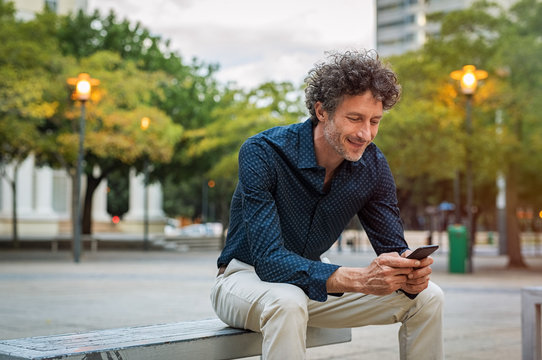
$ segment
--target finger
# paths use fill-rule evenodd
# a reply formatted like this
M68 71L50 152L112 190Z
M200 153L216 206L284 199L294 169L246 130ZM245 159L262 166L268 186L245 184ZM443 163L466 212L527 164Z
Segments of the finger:
M420 267L424 267L429 266L434 263L434 259L431 257L429 256L425 258L420 260L421 264L420 263Z
M415 268L397 267L393 267L385 265L385 266L380 265L378 268L379 269L378 273L383 277L405 276L405 277L409 275L414 269Z
M429 280L428 278L421 278L423 279L407 280L407 282L401 287L406 290L407 288L409 289L413 289L415 288L420 289L424 289L428 286Z
M432 271L431 267L427 266L429 267L423 267L415 269L410 273L408 274L408 278L411 279L418 278L422 278L428 276L432 273Z
M421 263L419 260L402 258L402 257L397 254L397 256L382 256L382 255L377 258L380 262L381 265L386 265L395 268L407 268L420 267Z
M407 282L408 280L406 276L402 275L400 276L396 276L392 278L389 282L389 284L390 290L394 291L401 288L405 286L407 286Z
M428 283L422 283L424 284L414 285L405 285L402 287L401 288L407 292L410 293L416 294L421 292L427 288L428 287Z
M415 286L426 284L429 282L429 277L423 277L421 278L409 279L406 281L406 285Z

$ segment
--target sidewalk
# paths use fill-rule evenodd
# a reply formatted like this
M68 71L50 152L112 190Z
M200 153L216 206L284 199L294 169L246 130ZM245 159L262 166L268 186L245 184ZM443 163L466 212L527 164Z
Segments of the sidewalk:
M215 317L211 307L208 295L216 273L215 264L218 252L177 252L107 251L95 253L85 252L79 264L73 263L71 253L62 251L55 253L44 251L0 251L0 339L5 339L130 326L155 324ZM542 285L542 257L526 257L530 270L506 270L507 258L482 252L473 258L474 274L449 274L447 270L447 254L436 252L432 279L444 289L446 296L444 332L446 359L517 359L521 358L520 288L527 286ZM308 359L398 359L397 324L353 329L353 342L308 350ZM332 262L351 266L368 264L374 256L371 252L356 253L331 251L328 255Z

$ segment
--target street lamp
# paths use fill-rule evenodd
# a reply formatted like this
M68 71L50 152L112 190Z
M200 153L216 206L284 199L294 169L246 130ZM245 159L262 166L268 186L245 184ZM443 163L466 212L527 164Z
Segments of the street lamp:
M145 153L144 160L144 217L144 227L143 242L144 250L147 251L149 247L149 228L148 205L149 200L148 191L149 174L148 163L148 158L147 153ZM149 128L150 124L150 118L144 116L141 120L140 127L144 132Z
M452 79L460 81L461 91L465 94L467 99L466 104L466 132L469 139L472 134L472 99L477 87L478 81L487 78L488 74L486 71L477 69L474 65L465 65L462 69L453 71L450 75ZM473 191L472 168L472 163L470 151L470 143L467 141L466 162L466 172L467 204L467 236L468 240L467 265L467 271L472 273L472 251L475 240L473 214ZM455 205L459 208L459 203Z
M74 228L74 245L73 249L74 253L74 261L79 262L81 247L81 225L82 221L81 216L81 210L80 195L81 187L82 165L84 158L84 148L83 150L85 131L85 104L90 98L93 86L97 86L99 84L99 80L91 78L88 73L80 73L77 78L69 78L66 83L76 87L72 94L72 99L77 100L81 102L81 114L79 128L79 145L77 163L77 167L74 186L75 201Z

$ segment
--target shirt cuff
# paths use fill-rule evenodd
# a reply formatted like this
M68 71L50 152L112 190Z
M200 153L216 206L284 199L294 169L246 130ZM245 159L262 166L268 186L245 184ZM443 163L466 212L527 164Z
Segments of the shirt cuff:
M321 302L326 302L328 294L327 291L326 283L329 277L340 267L339 265L323 263L319 262L316 262L311 265L310 272L312 282L309 287L308 292L308 297L313 300Z
M412 294L407 292L402 289L399 289L399 291L404 292L402 293L411 299L415 299L416 298L418 294Z

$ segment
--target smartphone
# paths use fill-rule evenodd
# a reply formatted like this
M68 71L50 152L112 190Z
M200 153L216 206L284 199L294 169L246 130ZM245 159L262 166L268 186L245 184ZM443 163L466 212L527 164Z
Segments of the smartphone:
M411 254L406 257L409 259L415 259L419 260L424 258L428 256L438 249L440 247L437 245L425 245L427 246L422 246L414 250Z

